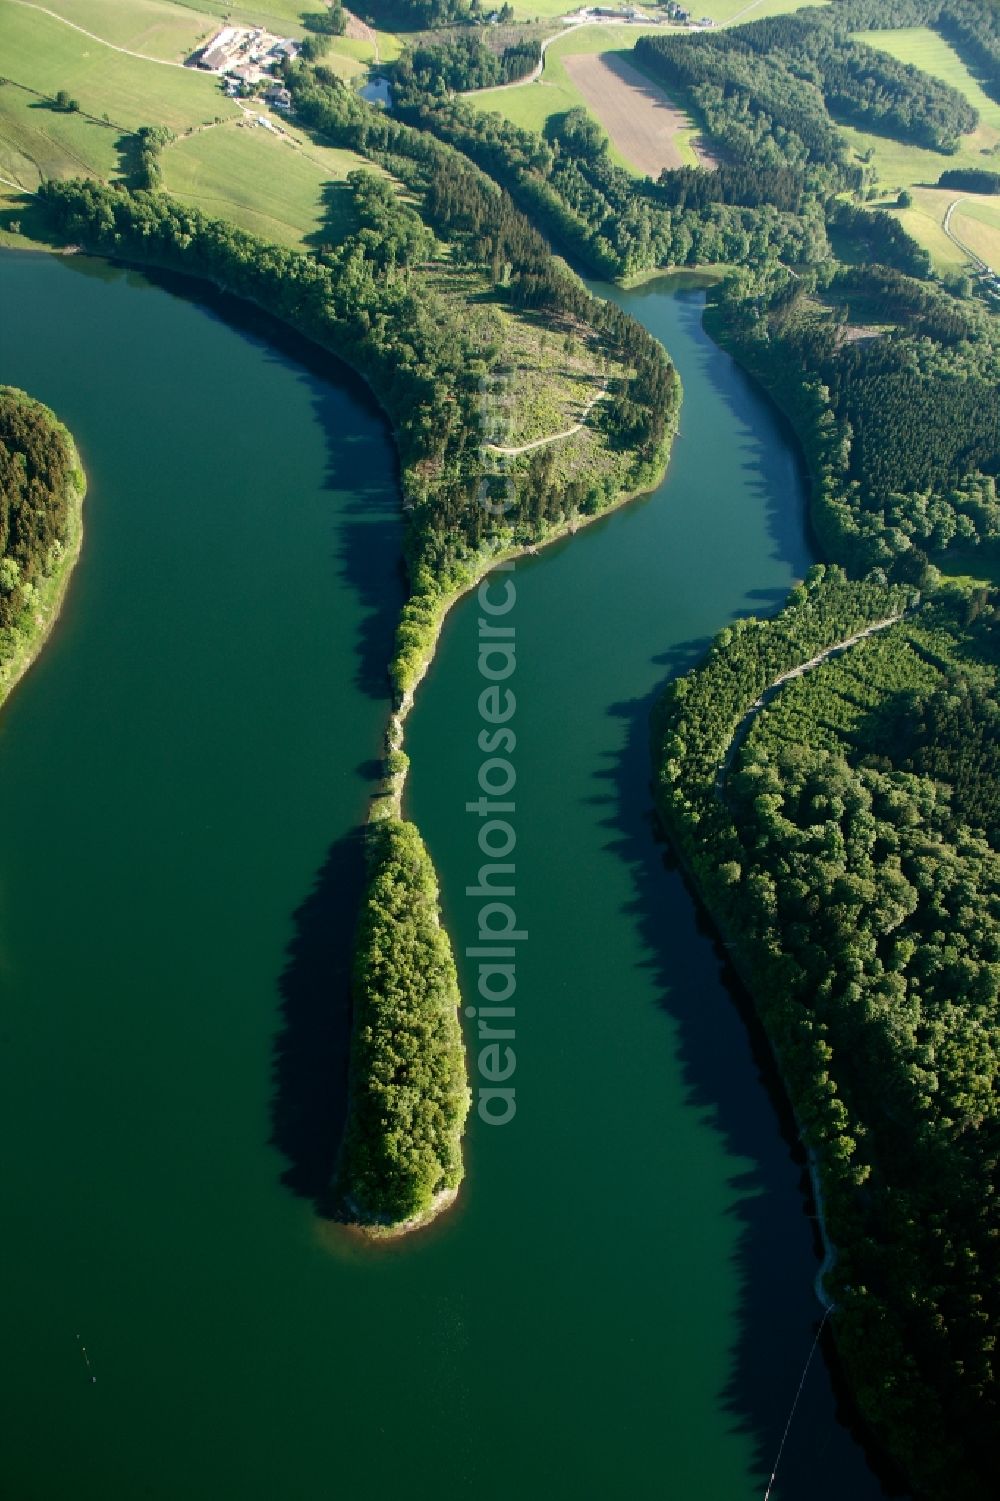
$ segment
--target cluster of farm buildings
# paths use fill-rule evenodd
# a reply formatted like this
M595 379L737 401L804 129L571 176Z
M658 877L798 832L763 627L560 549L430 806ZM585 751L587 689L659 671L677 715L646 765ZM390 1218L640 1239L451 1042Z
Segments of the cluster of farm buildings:
M193 65L203 70L220 75L227 94L236 95L255 89L261 82L270 83L267 93L275 97L269 101L279 108L287 108L291 97L272 76L274 69L287 59L292 59L300 52L299 44L293 39L280 37L259 27L247 28L227 26L220 30L192 59Z
M583 8L564 18L570 21L591 21L604 22L611 21L647 25L658 25L663 18L660 14L649 14L634 6L609 7L597 6ZM674 0L668 0L662 9L668 20L697 29L709 29L715 26L714 20L706 16L694 21L690 12Z

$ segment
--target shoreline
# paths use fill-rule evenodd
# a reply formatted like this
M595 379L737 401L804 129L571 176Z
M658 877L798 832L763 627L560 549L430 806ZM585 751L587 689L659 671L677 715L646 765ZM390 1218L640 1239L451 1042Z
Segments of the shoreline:
M390 712L383 739L386 760L394 753L403 753L403 766L394 772L387 766L379 789L370 794L367 821L368 825L387 815L401 819L408 763L403 752L404 726L418 689L433 661L443 625L453 604L478 585L493 568L508 560L535 553L656 489L666 475L676 435L683 395L678 375L678 398L656 456L650 463L650 475L633 490L623 489L598 511L565 519L539 540L507 547L490 556L476 555L469 578L437 594L410 592L403 605L393 655L386 667L392 685L399 656L399 628L404 624L407 605L423 599L434 613L424 628L426 635L419 648L420 662ZM406 499L406 467L402 460L395 423L368 374L331 343L314 337L308 330L211 274L180 269L152 256L141 262L127 255L119 259L102 251L74 244L73 253L96 255L114 265L161 272L215 288L218 293L248 303L338 361L367 388L385 422L396 457L400 503ZM442 1213L451 1201L440 1193L421 1216L396 1226L372 1226L350 1221L359 1232L372 1233L379 1239L406 1234L423 1227Z
M417 691L433 664L442 630L453 606L478 586L490 572L504 562L539 554L543 548L576 534L579 529L656 490L666 477L677 431L681 403L679 399L673 421L665 435L654 475L646 487L621 492L599 512L563 522L538 542L514 545L486 558L481 556L469 579L440 596L419 670L388 718L385 734L386 755L404 754L405 723L415 701ZM345 1229L369 1241L381 1242L399 1239L428 1227L454 1206L462 1186L441 1190L423 1213L396 1224L374 1224L356 1219L343 1221ZM386 817L405 818L404 801L409 762L407 757L402 768L385 776L383 790L371 793L368 821L369 825ZM463 1047L468 1059L468 1047L463 1030ZM464 1180L464 1135L463 1131L463 1176Z
M653 477L635 490L623 490L600 511L565 520L537 541L509 546L486 558L480 555L469 579L440 594L420 667L389 716L386 732L386 748L389 753L403 751L405 724L414 703L417 691L431 667L448 614L456 603L479 586L488 574L503 563L540 554L543 550L611 514L633 501L652 494L664 481L669 465L677 432L680 401L674 419L665 437ZM378 808L385 803L397 817L404 817L403 804L408 766L401 771L387 776L384 790L372 794L370 820L379 816ZM420 597L412 594L410 600Z
M0 712L5 707L12 694L39 657L61 615L71 577L82 552L83 538L83 505L87 491L87 479L73 435L45 404L14 386L0 386L3 392L16 392L29 405L44 412L50 423L66 441L73 467L70 485L68 526L64 552L55 569L44 581L36 611L34 628L24 639L22 646L0 665Z
M440 1189L429 1205L420 1213L400 1222L385 1222L345 1218L337 1222L346 1232L370 1242L382 1243L401 1239L405 1236L427 1228L456 1204L460 1187ZM347 1201L347 1208L356 1209L352 1201Z
M827 1223L819 1157L803 1130L779 1055L759 1009L747 966L741 962L742 939L734 933L710 904L659 800L655 782L651 786L657 826L679 868L688 887L711 924L714 938L725 951L724 956L746 993L771 1058L795 1127L796 1138L803 1151L815 1210L814 1218L824 1253L814 1279L814 1292L821 1307L828 1313L835 1312L837 1306L825 1288L825 1280L836 1264L838 1253ZM652 753L657 750L654 722Z

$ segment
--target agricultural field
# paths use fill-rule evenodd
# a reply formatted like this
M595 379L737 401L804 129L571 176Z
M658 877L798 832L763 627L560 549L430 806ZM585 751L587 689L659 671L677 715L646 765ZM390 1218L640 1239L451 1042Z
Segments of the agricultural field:
M968 260L956 244L945 235L942 225L947 208L958 196L953 189L914 188L911 195L913 204L907 209L897 209L890 201L883 206L897 218L903 226L931 255L937 270L943 273L960 273L968 267Z
M692 141L698 127L688 113L674 104L661 88L632 66L618 53L566 56L564 66L591 113L605 129L618 153L637 171L656 179L663 169L697 164L699 159Z
M170 145L161 156L164 189L213 217L223 217L254 234L299 249L323 240L337 241L353 227L350 193L345 181L349 171L370 165L352 152L300 144L289 136L280 137L272 131L248 120L197 132Z
M62 17L65 21L114 45L150 57L171 61L183 61L216 30L216 19L167 0L108 0L43 0L39 0L39 7Z
M567 57L617 52L627 59L637 37L642 34L653 34L660 28L646 28L623 25L594 25L575 28L553 42L546 50L543 76L535 82L482 91L467 96L469 103L486 112L498 112L523 128L541 133L550 117L576 107L586 108L586 101L568 72L565 61ZM616 152L612 153L621 165L630 165Z
M118 170L120 159L118 145L121 135L119 130L100 121L41 107L36 95L11 83L0 86L0 195L6 186L33 192L45 177L63 178L81 175L91 175L108 178Z
M995 270L1000 269L1000 198L985 198L963 197L952 217L951 226L955 234L988 265Z
M261 4L230 3L230 0L172 0L177 6L207 17L218 26L224 21L237 26L262 26L279 34L299 37L304 34L301 19L302 12L319 8L320 0L314 5L308 0L261 0Z
M933 189L941 172L950 168L983 168L1000 171L1000 106L989 98L957 54L944 39L925 27L860 35L858 39L951 84L968 99L980 113L980 124L974 132L961 138L960 150L949 156L847 126L839 127L858 156L871 162L877 172L879 192L891 201L902 189L910 192L914 203L907 209L895 209L893 201L881 202L930 253L939 271L960 270L966 263L960 252L945 236L940 224L948 204L956 196L954 192Z
M0 53L3 76L15 83L35 91L42 98L36 107L42 111L61 88L78 101L81 114L106 119L124 131L151 123L163 124L178 132L221 117L238 115L238 106L224 97L215 78L181 66L134 57L81 34L54 17L13 0L2 0L0 7ZM4 132L4 120L0 116L0 137Z

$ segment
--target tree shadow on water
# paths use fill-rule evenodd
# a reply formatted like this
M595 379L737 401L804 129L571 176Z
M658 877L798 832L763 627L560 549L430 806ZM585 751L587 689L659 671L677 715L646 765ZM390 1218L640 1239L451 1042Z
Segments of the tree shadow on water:
M331 587L338 581L353 593L360 607L356 613L355 684L368 697L388 699L388 671L396 628L406 593L399 463L391 424L362 377L335 354L253 303L218 289L213 283L157 268L141 267L141 276L162 290L192 302L258 348L266 361L290 370L307 387L313 413L327 448L323 488L330 493ZM338 185L331 185L330 203L337 197Z
M630 872L632 894L624 909L639 929L662 1007L674 1020L687 1104L719 1134L732 1167L727 1179L729 1214L736 1222L734 1262L738 1301L728 1378L718 1398L727 1429L749 1435L763 1493L822 1313L813 1289L821 1251L802 1147L790 1106L760 1021L703 906L687 883L659 829L650 792L649 722L656 696L614 705L608 711L626 724L624 742L599 775L605 786L607 843ZM784 1449L772 1500L865 1501L906 1494L898 1478L875 1451L845 1391L831 1338L825 1337L811 1363ZM682 642L668 654L673 671L684 670L698 642Z
M294 933L286 953L286 964L279 983L281 1026L275 1040L272 1067L271 1144L287 1159L281 1182L296 1195L312 1200L319 1213L329 1212L329 1190L347 1114L347 1086L351 1020L350 979L354 937L364 879L364 829L359 828L332 844L309 895L294 914Z

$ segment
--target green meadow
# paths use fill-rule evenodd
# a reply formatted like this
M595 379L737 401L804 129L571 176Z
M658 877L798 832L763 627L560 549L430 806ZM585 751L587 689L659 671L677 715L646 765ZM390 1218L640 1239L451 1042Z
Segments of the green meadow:
M113 124L130 131L148 123L158 123L179 131L228 115L238 115L237 105L224 97L215 78L191 69L126 55L29 6L10 2L0 7L0 54L3 76L50 99L62 88L78 101L81 113L100 118L106 114Z
M954 212L951 223L954 233L994 270L1000 270L1000 199L966 197Z
M586 107L583 99L566 70L563 60L566 56L617 51L630 52L638 35L656 33L661 28L645 28L626 25L594 25L577 28L552 43L547 50L542 78L529 84L483 91L468 96L469 102L485 112L496 111L523 128L541 133L550 117L576 107Z
M216 18L165 0L99 0L45 0L44 8L113 45L163 60L183 61L216 29Z
M336 241L351 229L354 222L346 176L353 169L372 166L350 151L299 144L298 138L279 137L266 128L246 121L202 131L173 143L161 156L164 189L210 215L225 218L258 236L297 248L326 239Z
M945 211L956 196L954 191L934 188L941 173L950 168L983 168L1000 171L1000 105L991 100L951 46L935 32L924 27L858 34L858 39L951 84L972 103L981 116L977 130L961 138L960 150L949 156L844 125L840 128L858 157L869 160L877 172L880 204L890 210L930 254L939 272L963 270L968 261L943 232L942 222ZM914 200L909 208L897 209L894 198L905 189ZM988 225L973 234L989 233ZM957 216L953 228L961 235Z

